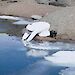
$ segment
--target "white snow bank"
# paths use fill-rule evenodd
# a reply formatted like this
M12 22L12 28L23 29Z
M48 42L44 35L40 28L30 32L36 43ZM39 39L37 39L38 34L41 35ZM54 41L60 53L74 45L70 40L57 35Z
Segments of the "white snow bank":
M33 22L26 21L24 20L19 20L21 21L13 22L13 24L22 25L32 24Z
M40 57L42 57L48 55L48 52L47 51L43 51L32 49L31 50L27 52L28 57L29 56Z
M39 43L39 42L34 41L36 42L27 42L23 41L24 45L30 48L35 49L50 50L57 50L55 51L59 50L57 51L66 50L71 50L75 51L75 44L70 43L58 42L44 42L44 41Z
M4 19L13 20L22 20L24 19L20 17L8 16L2 15L4 16L0 16L0 19Z
M71 66L75 67L75 51L59 51L55 53L51 56L44 57L45 59L54 63L61 66L67 66L67 67Z
M62 71L58 74L63 75L75 75L75 67L71 68L68 68L64 70L60 70Z
M8 36L8 34L4 33L0 33L0 36Z

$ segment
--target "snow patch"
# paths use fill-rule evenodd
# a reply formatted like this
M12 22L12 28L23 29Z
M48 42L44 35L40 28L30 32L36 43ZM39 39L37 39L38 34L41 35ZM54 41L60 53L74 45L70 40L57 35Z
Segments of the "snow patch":
M59 51L55 53L51 56L44 57L45 59L58 65L62 66L71 67L69 66L75 67L75 59L74 61L75 57L75 51Z
M44 51L32 49L31 50L27 52L28 57L29 56L40 57L42 57L48 55L48 52L46 51Z
M13 20L22 20L24 19L20 17L8 16L2 15L4 16L0 16L0 19L4 19Z
M63 75L75 75L75 68L73 66L72 68L68 68L64 70L60 70L62 71L58 74Z
M13 24L22 25L32 24L33 22L26 21L24 20L19 20L21 21L13 22Z
M42 17L43 16L37 15L32 15L31 18L38 20L40 20Z

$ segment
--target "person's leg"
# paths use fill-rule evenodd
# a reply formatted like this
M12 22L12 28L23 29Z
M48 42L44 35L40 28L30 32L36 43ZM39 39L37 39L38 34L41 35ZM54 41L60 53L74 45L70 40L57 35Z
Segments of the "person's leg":
M32 40L35 36L35 35L39 33L37 31L33 31L26 41L28 41L28 42Z
M23 38L22 36L22 41L25 41L29 35L28 33L24 33Z

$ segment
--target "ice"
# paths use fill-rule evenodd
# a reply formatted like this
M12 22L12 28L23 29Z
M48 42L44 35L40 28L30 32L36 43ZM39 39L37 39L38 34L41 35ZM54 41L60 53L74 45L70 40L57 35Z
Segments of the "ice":
M55 51L59 50L57 51L66 50L73 50L74 52L75 48L75 44L74 43L70 43L58 42L49 42L43 41L45 42L39 42L41 43L34 41L36 42L28 42L27 45L25 41L23 41L24 45L25 46L33 49L37 49L48 50L57 50Z
M1 17L0 15L0 19L4 19L13 20L23 20L23 18L11 16L7 16L3 15Z
M48 55L48 52L46 51L39 50L31 49L31 50L27 52L28 57L29 56L40 57L42 57Z
M45 59L49 61L54 63L55 64L62 66L71 67L75 67L75 51L59 51L55 53L51 56L44 57Z
M75 68L73 66L72 68L68 68L64 70L60 70L62 71L58 74L63 75L75 75Z

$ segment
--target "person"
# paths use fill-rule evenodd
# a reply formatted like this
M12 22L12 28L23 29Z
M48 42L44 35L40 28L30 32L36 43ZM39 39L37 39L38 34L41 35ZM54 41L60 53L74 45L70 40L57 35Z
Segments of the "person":
M49 32L50 26L50 24L46 22L37 22L33 23L31 25L27 25L26 28L27 30L31 32L32 33L27 33L25 32L22 38L22 41L28 41L28 42L32 40L37 34L40 36L49 36L50 34L50 30Z

